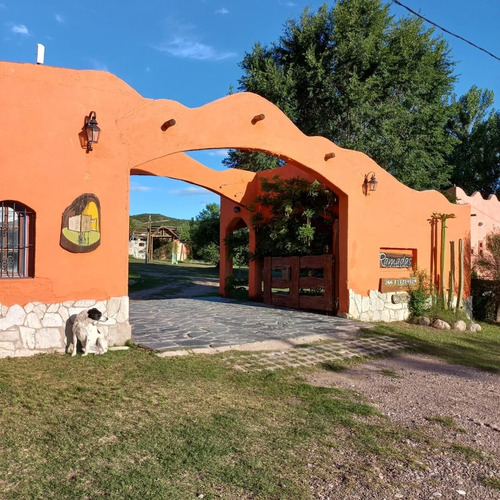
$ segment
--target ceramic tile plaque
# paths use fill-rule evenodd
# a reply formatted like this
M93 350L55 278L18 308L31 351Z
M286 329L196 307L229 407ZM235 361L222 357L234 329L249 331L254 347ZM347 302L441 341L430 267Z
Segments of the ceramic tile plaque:
M77 253L86 253L95 250L100 244L101 239L100 224L101 220L100 211L100 202L95 194L85 193L74 200L70 206L63 212L60 245L70 252Z

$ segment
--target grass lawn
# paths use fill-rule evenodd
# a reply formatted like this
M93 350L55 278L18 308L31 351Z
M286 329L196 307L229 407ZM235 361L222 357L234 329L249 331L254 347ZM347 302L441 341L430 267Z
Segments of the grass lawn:
M465 451L448 442L437 442L424 431L410 431L391 422L356 393L338 389L312 386L306 382L305 374L310 368L244 373L233 369L223 355L159 358L149 351L135 347L127 351L110 352L103 356L38 355L30 358L0 359L0 499L44 498L67 499L77 498L162 499L216 498L311 499L310 481L341 482L344 495L361 482L383 497L388 493L379 483L377 470L384 465L418 469L426 453L445 453L452 459L463 459ZM484 325L481 334L457 334L400 323L377 326L366 335L387 334L404 339L417 351L438 356L448 361L498 371L500 326ZM139 276L174 271L178 280L218 277L215 269L200 265L194 278L192 266L148 265L133 261L129 268ZM353 457L346 468L332 467L332 455ZM497 488L497 478L489 478L491 488ZM452 426L454 422L443 419L443 425ZM481 459L470 453L471 460ZM396 375L387 370L388 378Z
M373 329L365 330L365 334L369 336L373 335L384 334L403 340L409 343L416 352L437 356L450 363L476 367L483 370L499 373L500 369L500 325L481 323L482 329L480 333L445 331L401 322L399 323L380 323Z
M275 372L241 373L231 368L222 355L161 358L146 350L134 348L128 351L111 352L103 356L76 357L52 355L0 360L0 498L195 498L199 495L209 498L311 499L308 483L313 476L332 482L341 473L344 494L360 480L377 489L376 466L392 462L404 467L418 467L419 456L441 448L452 457L463 456L463 451L447 443L437 443L422 433L406 430L389 421L354 393L306 384L302 370L279 370ZM498 326L475 335L477 349L465 340L446 338L399 325L389 327L380 325L381 332L400 336L425 352L489 369L495 363L493 348L498 353ZM349 473L329 466L329 457L339 449L363 458L350 464ZM467 356L457 357L462 341L469 352ZM376 467L366 467L366 459ZM406 444L418 442L417 448Z
M196 280L218 281L219 277L218 273L218 269L211 265L200 262L189 261L185 263L181 262L174 265L166 261L156 261L146 264L141 260L129 258L129 292L133 292L150 289L156 287L164 287L161 292L165 295L169 295L174 294L181 290L187 283L191 283Z
M0 497L5 498L94 498L102 496L121 498L192 498L201 493L208 499L221 494L225 499L251 495L260 498L307 498L307 461L320 460L336 442L339 431L348 429L350 446L386 457L402 454L398 446L399 430L381 424L378 418L367 424L358 418L376 414L374 409L345 392L308 386L297 373L287 372L254 375L238 373L217 357L159 358L145 350L135 348L128 351L112 352L104 356L76 357L53 355L40 355L33 358L0 360ZM375 436L383 436L386 444L380 446Z

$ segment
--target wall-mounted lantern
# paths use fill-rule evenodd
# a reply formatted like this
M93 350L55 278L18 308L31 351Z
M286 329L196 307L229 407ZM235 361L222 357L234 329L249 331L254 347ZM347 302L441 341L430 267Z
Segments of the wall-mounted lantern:
M373 172L369 172L369 173L365 175L364 184L365 195L367 195L369 191L372 192L376 191L378 185L378 181L376 180L375 173Z
M85 129L87 136L87 152L93 151L92 144L94 143L98 143L100 133L100 129L96 120L96 111L90 111L89 115L85 124Z

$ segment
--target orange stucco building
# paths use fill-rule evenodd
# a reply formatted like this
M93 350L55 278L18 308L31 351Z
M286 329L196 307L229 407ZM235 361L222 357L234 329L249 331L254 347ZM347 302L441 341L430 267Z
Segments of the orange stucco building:
M415 267L428 270L437 279L437 250L439 242L429 220L433 212L454 213L456 217L448 221L448 240L470 242L470 207L451 204L435 191L417 192L405 186L361 152L342 149L325 138L304 136L278 108L259 96L247 93L235 94L191 110L174 101L146 99L114 75L97 71L81 71L36 65L0 62L0 103L3 114L2 141L0 148L0 214L4 230L0 280L0 356L62 351L71 325L69 317L87 307L96 306L113 320L108 332L110 345L121 344L130 337L127 289L129 182L130 174L166 176L202 186L221 196L221 240L243 220L249 226L250 214L246 208L259 189L259 174L237 170L213 171L184 154L189 150L228 148L258 150L277 155L288 163L272 175L304 175L318 180L335 193L338 200L338 227L337 266L338 314L366 320L397 320L407 316L406 305L392 302L393 293L380 289L383 278L408 278ZM87 151L85 124L93 110L102 133L92 152ZM413 257L409 267L381 267L381 254L398 255L403 253ZM260 297L261 269L257 262L250 263L250 296ZM231 272L231 263L222 243L220 293L224 293L224 280ZM375 173L379 185L376 192L366 192L364 179ZM255 235L250 227L250 250L255 249ZM18 237L16 250L6 234ZM470 295L467 274L464 298Z

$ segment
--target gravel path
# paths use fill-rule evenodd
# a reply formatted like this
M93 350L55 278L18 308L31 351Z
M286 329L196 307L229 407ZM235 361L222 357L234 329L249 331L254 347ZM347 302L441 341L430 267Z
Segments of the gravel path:
M499 376L472 368L448 364L435 358L403 353L387 358L368 361L341 372L315 372L309 376L309 382L313 385L343 388L353 390L364 396L395 424L410 430L424 433L429 439L412 441L407 438L400 446L414 449L420 458L411 466L382 460L371 460L369 456L349 456L341 450L334 450L332 466L352 474L337 474L338 481L326 482L318 477L310 485L316 499L382 499L386 498L423 499L439 499L469 498L474 500L500 499L500 491L484 484L496 477L497 489L500 478L500 391ZM445 443L445 447L433 448L432 438ZM370 474L360 473L360 463Z

